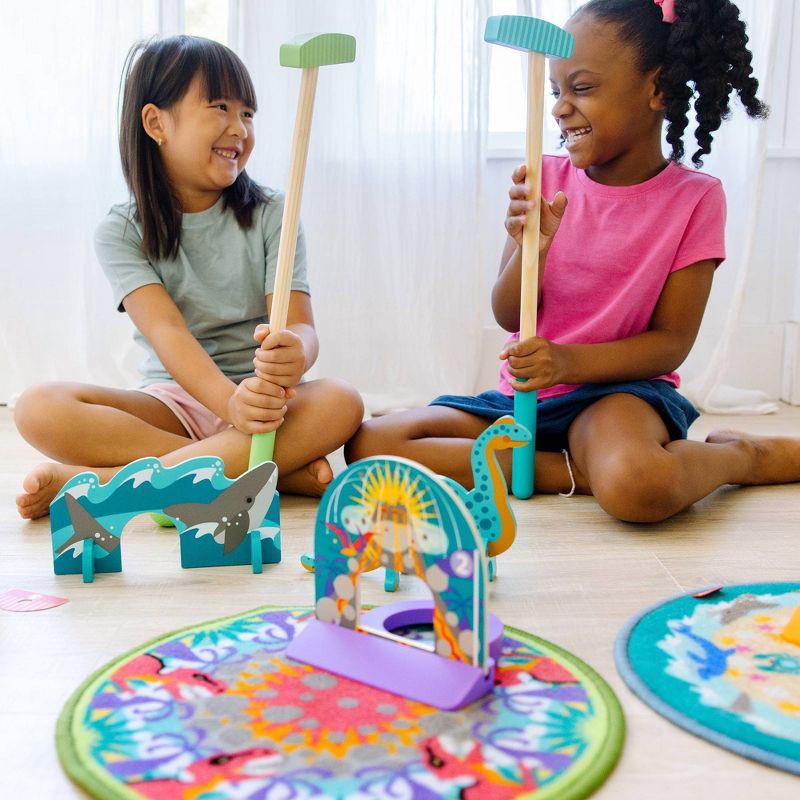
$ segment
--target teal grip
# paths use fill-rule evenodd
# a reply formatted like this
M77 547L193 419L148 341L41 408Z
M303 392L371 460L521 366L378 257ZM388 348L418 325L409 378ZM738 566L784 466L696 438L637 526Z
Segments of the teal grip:
M248 468L250 469L268 461L272 461L273 457L275 438L275 432L273 431L268 433L254 434L251 439L251 444L249 462Z
M256 531L251 531L249 534L251 553L251 558L252 572L255 574L262 574L263 566L261 539L260 534Z
M523 392L515 391L514 398L514 418L517 424L523 426L531 432L531 442L522 446L514 448L512 455L512 494L519 499L525 499L531 497L534 491L534 473L537 407L537 391Z
M94 562L93 557L94 545L92 539L87 539L83 541L82 562L82 571L83 583L92 583L94 578Z

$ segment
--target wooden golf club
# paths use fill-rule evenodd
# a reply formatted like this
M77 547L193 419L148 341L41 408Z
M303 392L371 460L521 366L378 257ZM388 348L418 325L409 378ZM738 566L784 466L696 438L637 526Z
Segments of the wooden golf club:
M320 66L352 62L355 58L355 38L347 34L328 33L303 35L280 47L280 62L282 66L298 68L302 70L297 112L295 124L277 260L276 277L269 314L270 333L283 330L286 326L299 222L299 218L318 70ZM273 458L275 431L269 433L252 435L249 463L250 468Z
M535 206L527 213L527 221L523 229L520 312L520 341L535 336L538 298L538 269L540 222L542 143L545 65L545 56L567 58L572 55L574 40L570 34L549 22L531 17L506 15L490 17L487 21L484 41L528 52L528 90L526 136L526 181L530 187L529 199ZM515 449L512 456L512 493L519 498L528 498L533 494L537 398L537 391L526 392L514 391L514 419L529 430L532 438L530 444Z

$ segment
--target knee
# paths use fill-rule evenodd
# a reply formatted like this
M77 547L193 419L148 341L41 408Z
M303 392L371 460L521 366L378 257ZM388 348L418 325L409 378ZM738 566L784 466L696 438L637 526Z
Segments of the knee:
M344 447L344 456L347 464L372 456L383 454L383 439L375 428L379 425L375 419L363 421Z
M684 496L675 460L668 452L661 452L653 456L644 454L640 457L628 456L612 463L596 481L592 481L592 491L601 507L610 515L623 521L649 523L665 520L684 508Z
M355 387L343 380L332 378L320 379L326 403L331 412L329 419L334 419L342 431L345 438L349 438L357 430L363 419L364 411L363 399Z
M64 395L65 389L64 385L59 383L44 383L30 387L24 391L16 401L14 409L14 421L19 432L25 438L35 437L37 433L47 427L48 423L58 417L54 413L56 405Z

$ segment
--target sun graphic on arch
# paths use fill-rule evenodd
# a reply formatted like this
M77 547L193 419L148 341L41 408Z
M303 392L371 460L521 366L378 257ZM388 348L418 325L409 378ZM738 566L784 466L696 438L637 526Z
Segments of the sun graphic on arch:
M414 476L406 465L384 462L370 467L359 488L359 493L352 499L377 523L390 523L414 528L415 523L429 524L439 517L435 510L435 502L430 496L421 475Z

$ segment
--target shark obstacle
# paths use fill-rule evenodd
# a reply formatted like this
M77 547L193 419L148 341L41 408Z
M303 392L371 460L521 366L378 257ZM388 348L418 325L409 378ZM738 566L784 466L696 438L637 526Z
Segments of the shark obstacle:
M85 472L72 478L49 506L55 574L82 574L84 582L92 582L96 573L121 571L121 534L129 521L140 514L160 513L172 521L180 535L181 564L184 568L251 564L254 573L261 573L263 563L280 562L280 523L276 465L270 461L251 469L235 480L226 477L222 460L211 455L188 460L173 467L165 467L158 458L142 458L126 466L106 484L101 484L95 473Z
M223 460L212 456L191 459L175 466L166 466L157 458L142 458L126 466L104 485L93 471L75 476L64 486L49 507L55 574L82 574L84 582L92 582L97 572L121 572L121 533L131 518L148 512L159 525L177 527L180 535L181 563L183 568L250 564L254 573L261 573L263 564L280 562L280 522L277 466L272 462L275 433L252 436L249 470L233 481L225 476ZM352 62L355 58L355 38L346 34L327 33L300 36L280 47L280 64L303 70L277 261L276 279L269 319L272 332L286 328L301 201L318 68L324 65Z

